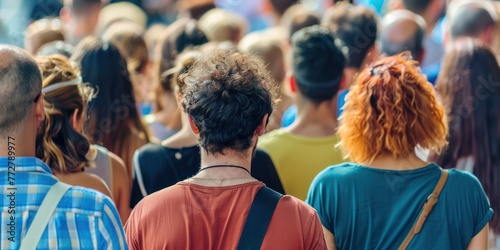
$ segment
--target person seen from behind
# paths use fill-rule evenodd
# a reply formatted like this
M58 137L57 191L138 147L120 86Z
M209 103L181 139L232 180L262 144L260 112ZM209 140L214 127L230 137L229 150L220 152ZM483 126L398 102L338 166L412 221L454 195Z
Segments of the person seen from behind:
M314 210L301 201L290 196L260 196L262 192L276 194L251 176L251 160L259 136L264 133L267 120L273 109L276 91L270 75L265 69L263 62L253 56L236 52L218 50L197 60L188 72L182 75L180 80L185 86L181 102L191 128L198 137L198 143L201 150L201 165L197 175L145 197L134 209L125 227L128 243L132 249L234 249L238 246L245 247L252 243L260 243L250 249L325 249L325 242L320 223ZM261 197L259 204L265 207L274 202L276 206L267 222L267 230L259 230L263 223L256 223L250 228L263 233L261 238L242 229L253 222L263 222L261 217L250 219L247 216L255 196ZM242 245L240 238L246 238L253 242ZM168 221L168 223L156 223L159 221Z
M419 71L418 62L408 59L410 55L406 53L381 59L361 72L350 89L339 126L340 146L351 162L330 167L321 172L312 183L306 202L317 210L323 225L326 239L329 249L395 249L399 247L406 249L428 249L431 243L433 249L487 249L488 224L493 213L481 184L473 174L456 170L443 171L439 165L420 160L414 151L418 147L439 152L447 145L446 139L448 128L445 110L437 100L434 88ZM412 232L419 233L412 238Z

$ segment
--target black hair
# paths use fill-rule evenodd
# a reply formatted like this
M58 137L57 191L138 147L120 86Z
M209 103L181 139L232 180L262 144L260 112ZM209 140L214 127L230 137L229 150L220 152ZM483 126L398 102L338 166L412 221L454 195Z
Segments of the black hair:
M255 130L266 114L270 115L273 109L276 90L276 85L272 83L273 80L262 61L254 56L231 51L216 50L212 55L206 56L195 62L188 72L180 77L180 81L184 82L182 106L184 110L193 120L200 132L199 145L209 154L224 154L228 148L242 154L251 147Z
M315 103L320 103L324 101L332 99L338 92L341 82L346 61L345 57L339 46L339 42L336 42L333 34L326 28L317 25L305 28L295 33L292 39L292 52L293 56L292 71L299 90L302 95Z
M348 49L347 66L352 68L361 69L363 65L362 65L369 51L374 45L377 38L378 26L377 17L373 11L363 6L355 6L346 2L341 2L328 9L325 14L322 20L322 25L332 30L336 37L340 39Z
M403 0L403 4L404 8L417 14L422 15L427 9L429 5L433 0Z

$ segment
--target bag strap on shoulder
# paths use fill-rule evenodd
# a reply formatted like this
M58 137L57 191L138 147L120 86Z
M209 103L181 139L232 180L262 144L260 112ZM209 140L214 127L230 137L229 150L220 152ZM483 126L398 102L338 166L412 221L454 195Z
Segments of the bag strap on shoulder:
M424 204L420 213L417 219L410 230L410 231L398 249L402 250L406 249L415 235L419 233L427 218L432 210L434 206L438 201L438 198L447 180L448 174L448 170L441 170L441 175L439 180L437 184L432 193L428 196L427 200Z
M264 186L257 193L254 198L244 225L237 248L238 250L249 249L260 249L276 207L282 195L279 193L271 189Z
M45 230L51 217L60 201L64 195L71 186L62 182L58 181L52 186L46 195L35 217L24 238L21 242L20 250L32 250L36 249L43 233Z

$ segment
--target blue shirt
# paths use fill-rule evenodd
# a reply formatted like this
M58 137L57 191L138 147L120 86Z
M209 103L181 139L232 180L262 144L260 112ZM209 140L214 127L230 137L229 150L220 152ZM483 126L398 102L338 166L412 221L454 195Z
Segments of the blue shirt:
M399 171L370 168L351 163L346 163L324 169L315 179L311 185L306 202L316 209L324 227L334 234L336 244L338 249L397 249L406 236L419 214L423 205L435 187L441 174L440 168L435 163L419 169ZM493 211L478 179L470 173L451 169L446 183L438 199L438 203L434 207L421 230L413 239L407 249L465 249L471 240L489 221L493 215Z
M81 187L71 187L63 197L57 207L42 236L37 249L128 249L125 239L122 225L114 203L105 195L93 190ZM0 187L3 193L0 199L2 211L1 222L1 249L18 249L20 245L20 240L24 237L49 189L58 181L51 173L50 168L39 159L28 157L17 157L14 162L16 169L9 169L10 164L7 157L0 157Z

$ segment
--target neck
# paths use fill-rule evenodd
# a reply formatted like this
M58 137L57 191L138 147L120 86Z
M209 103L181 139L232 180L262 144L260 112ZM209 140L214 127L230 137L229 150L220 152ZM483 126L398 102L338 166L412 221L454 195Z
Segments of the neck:
M344 73L344 81L345 83L342 89L348 89L355 79L354 80L356 73L357 75L358 69L349 67L350 68L345 68Z
M181 112L181 122L182 126L181 130L161 143L164 147L177 148L189 147L194 146L198 143L198 139L197 137L192 131L189 125L188 119L187 115L183 112L182 114Z
M335 97L329 101L325 101L319 104L315 104L298 96L297 101L297 115L295 121L286 130L291 133L309 137L317 137L330 136L336 134L336 130L338 125L337 116L337 98Z
M203 167L222 165L228 165L239 166L244 168L250 172L251 170L251 159L252 155L251 152L245 152L244 155L231 151L227 151L223 154L219 154L213 155L215 154L207 153L201 148L201 169L205 168ZM222 172L220 173L226 172L226 169L220 168L214 168L209 170L214 173L217 172ZM234 170L240 170L240 172L244 170L236 169Z
M426 34L429 35L432 33L435 27L436 23L435 17L433 16L428 12L426 14L422 16L424 19L426 23Z
M180 111L175 100L173 97L171 98L167 98L167 100L173 100L163 104L163 109L159 112L155 114L156 119L162 124L169 129L174 130L180 130L182 127L182 122L180 116Z
M415 153L411 153L408 157L396 158L391 155L387 153L379 156L370 163L361 163L364 165L371 167L380 169L393 170L409 170L421 168L429 165L429 163L418 158Z
M17 157L35 157L35 135L28 133L16 133L1 135L0 138L2 145L0 145L0 157L7 157L10 155ZM12 146L11 150L8 149Z

